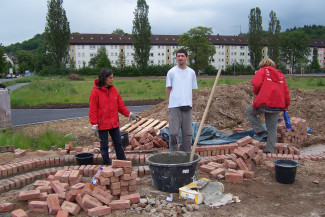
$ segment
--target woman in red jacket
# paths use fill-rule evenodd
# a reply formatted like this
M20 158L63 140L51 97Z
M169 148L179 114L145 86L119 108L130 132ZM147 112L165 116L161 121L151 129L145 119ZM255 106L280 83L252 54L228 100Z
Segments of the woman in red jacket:
M95 83L90 95L89 102L89 120L92 125L92 130L96 133L98 132L100 140L100 149L103 160L103 165L111 165L108 150L108 132L110 135L115 148L117 159L122 160L126 160L125 154L122 145L122 141L120 133L119 124L119 120L118 113L120 113L127 117L131 117L134 121L137 117L126 108L120 95L117 90L113 85L113 71L105 69L99 73L99 78L95 80Z
M257 117L260 114L264 114L267 131L267 141L266 146L263 152L266 153L273 153L274 151L277 135L277 127L278 113L288 108L290 104L290 100L289 91L285 78L281 71L275 68L275 64L270 58L264 58L260 64L260 69L256 73L252 80L253 90L254 95L256 95L252 105L247 108L246 113L249 121L255 132L257 137L262 137L266 136L266 132L264 128Z

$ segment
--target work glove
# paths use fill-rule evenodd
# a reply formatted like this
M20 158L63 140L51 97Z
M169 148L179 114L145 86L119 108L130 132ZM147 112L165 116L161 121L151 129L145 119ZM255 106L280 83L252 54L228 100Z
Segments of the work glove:
M133 120L137 120L138 117L134 114L131 112L130 113L129 117Z
M97 125L92 125L92 128L91 128L94 132L95 136L98 136L98 125L96 124Z

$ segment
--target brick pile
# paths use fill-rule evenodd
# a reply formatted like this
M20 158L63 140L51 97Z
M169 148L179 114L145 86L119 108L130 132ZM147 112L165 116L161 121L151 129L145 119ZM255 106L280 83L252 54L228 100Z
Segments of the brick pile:
M232 154L218 155L209 157L209 159L205 159L201 162L200 171L209 173L209 175L213 178L225 179L228 182L238 183L242 183L244 178L251 178L255 176L253 171L256 165L263 164L265 159L264 158L263 151L259 149L258 145L260 144L258 141L254 140L249 136L247 136L237 141L237 148L234 149Z
M132 169L132 161L112 160L112 166L103 167L101 174L99 185L92 189L90 183L81 183L82 175L93 175L98 171L101 166L97 165L87 166L93 167L86 170L59 170L53 175L49 175L47 180L38 180L33 184L34 190L23 190L19 192L19 199L28 201L29 212L46 214L68 216L67 213L71 215L77 216L81 210L85 211L89 216L101 216L110 214L111 210L128 209L131 205L140 201L140 194L136 192L140 180L137 172ZM13 209L11 204L5 204L2 209L7 210ZM16 213L26 213L22 210L16 210L11 213L14 217ZM82 174L87 172L87 174Z
M161 135L157 135L157 131L152 126L152 128L141 131L137 133L131 133L129 136L130 143L125 149L126 151L135 150L140 151L147 150L151 150L155 148L168 148L168 146L166 142L162 139Z
M77 154L78 151L73 147L73 142L71 141L70 140L68 144L65 144L65 148L64 149L60 148L58 149L59 155L73 155Z
M285 122L283 121L277 125L277 141L280 143L292 143L297 144L303 142L307 137L307 121L303 119L295 117L291 117L293 118L290 118L291 125L291 129L286 129Z

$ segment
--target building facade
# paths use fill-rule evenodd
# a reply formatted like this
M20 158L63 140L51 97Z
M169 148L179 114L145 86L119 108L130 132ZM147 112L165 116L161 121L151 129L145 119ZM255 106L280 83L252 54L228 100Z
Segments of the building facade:
M88 66L89 60L97 55L97 50L101 47L105 47L107 55L113 66L118 66L119 62L119 56L122 55L124 57L126 65L130 65L135 64L133 56L134 56L134 50L131 35L127 34L70 34L70 57L75 63L75 68L80 68L84 66ZM211 60L211 64L218 69L225 69L227 66L237 62L246 65L250 65L250 60L249 49L247 43L247 38L244 36L208 36L208 41L212 43L216 48L216 53ZM149 65L176 64L175 59L174 51L178 49L178 45L177 44L179 37L178 35L151 35L151 47L149 59ZM325 67L325 40L315 39L310 40L310 47L311 51L308 57L309 64L311 62L314 49L317 49L318 55L318 60L321 67ZM265 40L262 52L263 58L267 56L267 40Z

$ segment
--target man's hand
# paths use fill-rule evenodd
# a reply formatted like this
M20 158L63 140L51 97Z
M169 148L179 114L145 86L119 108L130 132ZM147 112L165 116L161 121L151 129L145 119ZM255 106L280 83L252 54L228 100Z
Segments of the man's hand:
M129 117L133 120L136 120L137 119L136 115L131 112L130 113Z

